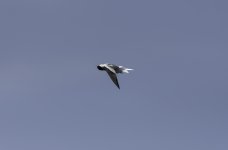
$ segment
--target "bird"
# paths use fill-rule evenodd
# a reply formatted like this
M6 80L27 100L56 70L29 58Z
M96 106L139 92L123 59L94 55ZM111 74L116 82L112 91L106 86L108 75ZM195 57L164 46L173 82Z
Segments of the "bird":
M129 73L129 70L134 70L132 69L121 66L118 66L113 64L105 63L106 64L101 64L97 65L97 69L102 71L106 71L113 82L120 90L120 87L118 81L117 74L122 73L120 74L125 73Z

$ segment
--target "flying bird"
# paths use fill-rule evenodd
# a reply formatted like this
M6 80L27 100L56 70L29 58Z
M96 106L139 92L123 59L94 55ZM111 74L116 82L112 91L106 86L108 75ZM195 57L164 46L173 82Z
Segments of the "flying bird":
M134 69L130 69L122 66L118 66L113 64L104 63L106 64L103 64L97 65L97 67L99 70L106 71L113 82L120 90L119 82L118 84L117 74L120 73L129 73L129 70L133 70Z

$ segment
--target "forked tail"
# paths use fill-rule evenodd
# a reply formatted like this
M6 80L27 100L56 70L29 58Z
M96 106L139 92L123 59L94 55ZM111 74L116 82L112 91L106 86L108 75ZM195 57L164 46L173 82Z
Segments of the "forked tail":
M121 66L119 66L122 70L123 73L129 73L130 70L135 70L133 69L128 68Z

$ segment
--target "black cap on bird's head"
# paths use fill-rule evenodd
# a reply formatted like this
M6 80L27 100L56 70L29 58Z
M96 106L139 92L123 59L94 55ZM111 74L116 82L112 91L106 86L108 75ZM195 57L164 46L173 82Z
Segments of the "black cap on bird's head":
M105 70L99 65L97 65L97 68L100 70Z

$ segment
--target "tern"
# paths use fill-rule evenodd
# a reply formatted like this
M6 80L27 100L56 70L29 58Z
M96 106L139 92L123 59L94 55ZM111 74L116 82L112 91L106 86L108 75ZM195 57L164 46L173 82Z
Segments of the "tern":
M122 66L118 66L113 64L105 63L106 64L101 64L97 65L97 69L101 70L102 71L106 71L113 82L120 90L119 82L118 84L117 74L119 73L123 74L121 73L129 73L129 70L133 70L134 69L130 69Z

